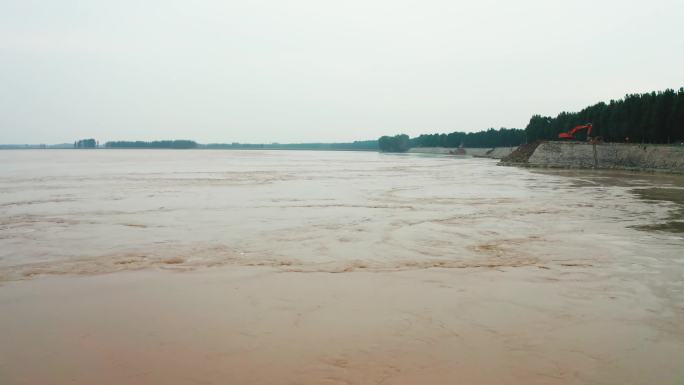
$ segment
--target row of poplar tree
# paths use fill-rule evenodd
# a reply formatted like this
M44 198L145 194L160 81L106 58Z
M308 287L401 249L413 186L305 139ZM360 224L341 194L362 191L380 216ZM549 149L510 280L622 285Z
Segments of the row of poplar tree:
M574 113L563 112L554 118L537 115L533 116L525 129L527 141L542 140L549 140L557 138L560 132L567 131L574 126L587 123L593 123L592 136L600 136L606 141L614 142L665 143L674 143L684 141L684 87L676 91L671 89L663 91L640 94L629 94L619 100L612 100L608 103L601 102Z
M668 89L664 91L636 94L629 94L618 100L612 100L608 103L601 102L585 108L578 112L563 112L554 117L533 115L525 129L491 129L474 133L454 132L447 134L428 134L410 138L405 135L387 136L381 137L378 142L379 150L398 152L405 151L412 147L497 147L514 146L539 140L557 140L559 133L569 131L572 127L588 123L593 123L592 136L599 137L609 142L666 143L684 143L684 86L678 90ZM577 139L586 139L586 132L577 133Z

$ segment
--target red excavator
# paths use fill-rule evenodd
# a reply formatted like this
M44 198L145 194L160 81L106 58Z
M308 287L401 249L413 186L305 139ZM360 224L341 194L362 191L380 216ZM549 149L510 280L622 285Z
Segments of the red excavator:
M574 134L581 130L586 129L587 129L587 140L591 140L591 135L592 129L593 127L591 123L586 123L588 124L576 126L570 130L571 131L560 133L557 138L564 139L575 139Z

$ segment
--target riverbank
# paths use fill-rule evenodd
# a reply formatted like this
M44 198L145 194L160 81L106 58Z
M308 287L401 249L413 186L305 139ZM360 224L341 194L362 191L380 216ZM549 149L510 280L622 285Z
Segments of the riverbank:
M450 155L462 155L495 159L500 159L512 153L518 147L505 147L483 148L458 148L436 147L416 147L411 149L407 152L412 153L439 154Z
M503 158L500 165L530 167L553 168L602 169L610 169L680 173L684 173L684 146L622 143L594 143L549 141L521 146L518 150Z

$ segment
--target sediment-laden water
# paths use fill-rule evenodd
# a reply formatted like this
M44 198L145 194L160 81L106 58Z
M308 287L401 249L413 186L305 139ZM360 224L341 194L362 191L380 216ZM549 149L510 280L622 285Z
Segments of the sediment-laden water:
M357 384L594 384L682 383L684 376L684 238L681 229L684 177L670 175L576 171L543 172L496 166L496 161L463 157L400 155L354 152L101 150L0 151L0 383L186 384L191 383L290 384L348 383Z

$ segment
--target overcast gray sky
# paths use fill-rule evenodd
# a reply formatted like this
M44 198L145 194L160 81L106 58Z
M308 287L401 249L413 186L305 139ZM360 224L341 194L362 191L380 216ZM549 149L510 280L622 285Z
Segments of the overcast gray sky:
M368 0L324 1L320 0L192 1L164 0L0 0L0 143L60 143L93 136L101 141L126 139L137 140L186 138L204 142L255 142L348 141L404 132L412 136L422 133L481 130L490 127L524 127L533 113L554 115L563 110L573 111L601 100L621 97L625 94L684 86L684 0L518 0L514 1Z

